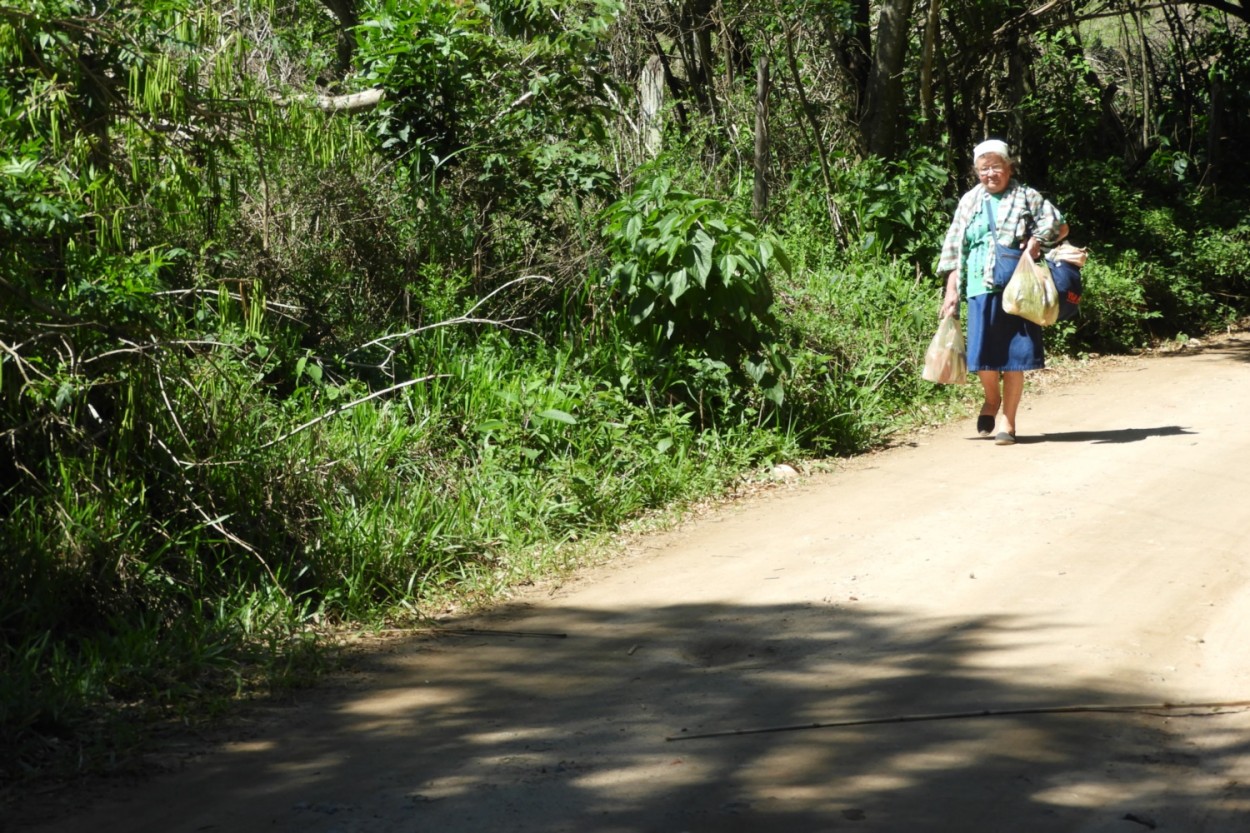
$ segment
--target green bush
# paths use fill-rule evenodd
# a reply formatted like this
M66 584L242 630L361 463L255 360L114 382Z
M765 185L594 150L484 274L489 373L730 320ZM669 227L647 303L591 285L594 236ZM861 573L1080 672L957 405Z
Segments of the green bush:
M719 365L756 383L774 403L782 401L786 360L776 341L777 328L769 270L789 268L787 257L771 236L726 203L674 188L667 177L655 176L636 187L632 195L612 205L605 212L605 241L612 265L608 280L620 309L641 340L659 353L680 357L679 365L694 360L713 373Z
M829 259L817 253L810 267L797 269L781 290L786 328L794 359L782 421L801 443L818 453L854 453L877 443L915 418L917 410L928 403L959 396L958 390L934 386L920 379L923 353L937 326L938 296L936 284L918 279L912 265L860 255ZM806 260L802 245L792 242L799 264Z
M934 159L932 151L918 150L906 158L888 163L874 156L844 167L836 177L834 187L843 222L849 226L848 237L851 245L857 247L870 257L898 256L925 266L936 261L950 213L944 204L944 187L949 177L948 171Z

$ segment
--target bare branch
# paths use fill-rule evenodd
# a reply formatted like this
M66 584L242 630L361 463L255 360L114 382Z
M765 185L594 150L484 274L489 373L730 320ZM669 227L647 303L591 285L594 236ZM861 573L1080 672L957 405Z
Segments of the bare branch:
M491 298L517 284L534 280L542 281L549 284L553 283L552 279L546 276L540 275L525 275L507 282L486 295L482 298L463 315L469 316Z
M492 118L490 124L494 124L513 112L525 105L535 94L534 90L529 90L520 96Z
M160 342L154 341L150 344L131 344L126 347L103 352L82 360L81 364L85 366L102 360L120 355L131 354L144 354L169 348L200 346L226 348L238 350L238 345L233 345L213 339L188 339Z
M1171 8L1177 4L1173 0L1157 0L1153 2L1144 2L1133 8L1105 7L1100 10L1081 13L1067 20L1082 22L1105 18L1121 18L1131 14ZM1049 0L1041 6L1025 12L1000 26L994 33L994 37L1001 38L1013 29L1021 26L1024 21L1030 18L1041 19L1063 7L1070 0ZM1219 0L1197 0L1194 4L1216 9L1250 23L1250 8L1244 8Z
M461 316L410 330L380 337L357 347L347 353L347 356L373 346L380 346L388 342L406 338L423 333L446 327L467 324L485 324L503 327L512 331L534 336L533 331L511 326L512 322L520 318L506 319L494 319L474 318ZM374 366L363 363L354 364L358 366Z
M369 110L378 106L385 96L385 91L380 88L373 88L354 93L335 96L316 95L312 94L295 96L285 99L281 103L288 105L294 104L311 105L327 113L354 113Z
M1239 0L1238 4L1222 1L1224 0L1194 0L1195 5L1204 5L1240 19L1246 23L1250 23L1250 7L1245 6L1245 0Z
M33 372L46 380L50 377L40 371L23 358L15 349L3 341L0 341L0 349L11 356L16 365L18 371L27 385L31 384L31 379L27 372L28 370Z
M286 440L295 435L323 421L363 403L413 385L439 378L446 378L447 374L432 374L427 376L412 379L375 392L335 408L258 447L257 451L266 449Z
M202 295L212 297L216 297L221 294L219 290L200 288L185 288L181 289L160 290L151 293L152 296L171 296ZM303 312L305 308L299 305L284 303L266 299L265 306L290 310L294 312ZM235 301L241 301L244 297L236 292L226 292L225 296Z
M196 512L200 516L207 526L215 530L233 543L251 554L265 570L274 585L290 603L291 600L270 566L253 546L227 529L223 524L228 516L211 517L195 500L192 495L193 484L184 477L183 484L187 489L187 498ZM162 440L153 433L152 439L175 463L179 462L174 454Z
M161 369L160 362L154 362L156 377L162 400L173 424L182 439L185 446L189 449L193 447L184 430L179 419L176 411L169 399Z
M379 346L388 342L406 338L436 329L463 324L486 324L501 327L528 335L535 335L530 331L510 325L520 318L498 319L473 318L473 313L493 297L517 284L533 280L541 281L549 284L554 283L550 277L539 275L526 275L507 282L481 298L465 313L454 318L399 333L385 335L358 346L347 353L347 356L374 346Z

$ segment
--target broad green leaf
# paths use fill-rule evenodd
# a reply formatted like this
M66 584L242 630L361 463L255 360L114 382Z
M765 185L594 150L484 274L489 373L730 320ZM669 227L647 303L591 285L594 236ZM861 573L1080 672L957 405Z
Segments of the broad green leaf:
M689 287L688 273L687 269L683 268L673 273L670 277L668 283L668 298L671 304L676 305L678 299L686 292Z
M538 417L570 425L577 425L577 418L566 412L555 408L551 408L534 414Z
M73 385L68 382L62 382L59 386L53 404L54 410L60 412L71 399L74 391Z
M662 237L669 237L673 234L681 219L681 215L676 212L669 212L660 222L656 224L656 230Z
M713 260L713 253L715 242L712 237L700 228L694 234L690 250L694 263L693 273L696 282L702 287L706 288L708 276L711 272Z
M625 241L632 248L642 232L642 218L636 214L629 219L625 221Z
M790 274L793 272L793 268L792 263L784 247L782 246L777 246L774 251L775 258L778 264L785 273Z

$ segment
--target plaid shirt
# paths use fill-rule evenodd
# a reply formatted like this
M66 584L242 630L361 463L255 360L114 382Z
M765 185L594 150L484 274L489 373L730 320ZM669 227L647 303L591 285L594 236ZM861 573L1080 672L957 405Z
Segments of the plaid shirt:
M1062 213L1038 192L1012 178L1002 193L995 220L997 243L1018 249L1027 237L1036 236L1044 249L1059 243L1058 234L1064 222ZM984 205L990 196L983 185L978 184L961 198L945 238L937 268L938 276L944 280L952 270L959 269L962 279L967 280L964 268L968 250L966 238L967 227L974 217L985 210ZM983 277L987 289L992 287L995 247L988 248Z

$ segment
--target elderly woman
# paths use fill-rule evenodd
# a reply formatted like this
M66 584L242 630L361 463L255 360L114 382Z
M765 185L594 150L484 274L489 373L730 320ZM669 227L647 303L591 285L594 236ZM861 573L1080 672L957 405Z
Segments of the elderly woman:
M1059 211L1036 191L1014 179L1016 163L1005 141L987 140L976 146L972 157L979 184L962 196L946 235L937 271L947 282L940 317L957 313L962 279L967 297L966 343L968 368L979 375L985 398L976 423L979 436L994 436L998 445L1015 444L1017 411L1022 396L1025 371L1044 367L1041 327L1025 319L1003 311L1002 292L1023 250L1035 259L1066 236L1067 228Z

